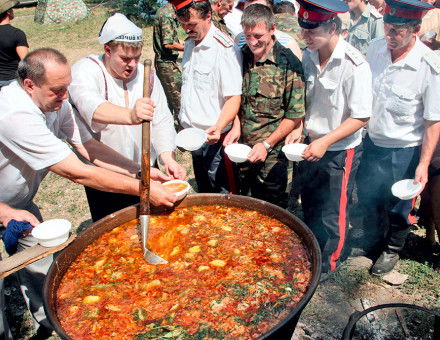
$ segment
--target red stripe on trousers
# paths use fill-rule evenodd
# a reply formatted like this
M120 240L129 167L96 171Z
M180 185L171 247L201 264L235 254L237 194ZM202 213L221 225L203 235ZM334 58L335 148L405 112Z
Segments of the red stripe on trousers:
M355 152L355 149L347 149L346 152L346 159L344 169L344 173L342 177L341 189L341 193L339 205L339 215L338 219L339 231L339 236L340 236L337 248L330 258L330 270L332 271L336 269L336 262L339 258L345 242L346 226L346 216L348 200L347 193L347 189L352 167L353 160Z
M411 214L412 211L411 211L408 216L408 222L411 224L413 224L417 222L417 218L416 216ZM417 196L412 199L412 210L413 210L418 196Z
M223 158L224 160L226 173L230 191L231 194L237 194L237 187L234 174L232 162L224 151L224 148L223 150ZM222 144L227 133L223 133L218 141Z
M232 163L231 161L225 152L223 150L223 154L228 181L230 192L231 194L235 194L237 193L237 189L235 181Z

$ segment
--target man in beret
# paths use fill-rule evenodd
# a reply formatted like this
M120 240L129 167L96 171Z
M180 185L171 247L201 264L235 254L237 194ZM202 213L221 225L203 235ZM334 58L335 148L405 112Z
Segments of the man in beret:
M366 124L371 114L372 93L370 68L363 55L340 36L341 20L337 15L348 10L347 4L341 1L325 0L301 0L298 18L307 47L302 58L306 83L306 113L304 126L308 133L309 144L303 153L304 160L299 165L299 173L301 192L301 198L305 221L317 237L322 251L322 280L326 279L338 266L341 261L348 227L348 215L352 192L362 150L361 144L362 140L361 130ZM299 137L294 132L293 136L289 135L285 143L290 143Z
M247 163L240 168L240 188L241 194L263 199L286 209L288 201L288 195L286 191L288 177L287 172L288 161L281 149L285 137L294 129L300 127L304 111L304 82L303 71L300 60L295 56L291 50L281 45L275 38L275 18L270 8L261 4L254 4L245 8L242 18L242 23L246 44L243 48L243 92L240 112L241 136L243 143L252 147Z
M430 4L415 0L386 0L384 20L385 24L385 37L374 41L370 45L367 56L373 75L373 113L368 126L368 133L365 139L365 150L361 164L359 188L359 201L365 213L364 219L368 222L365 239L369 241L368 250L378 249L383 250L371 269L372 275L382 275L391 271L399 260L399 253L402 249L410 229L410 225L414 220L411 215L414 200L401 200L391 194L392 184L403 179L414 178L414 183L424 186L428 178L428 167L434 150L438 142L440 125L440 109L438 98L440 91L440 58L431 50L421 42L417 35L420 28L421 19L426 11L434 7ZM385 211L387 222L381 227L381 211Z
M235 119L240 106L242 88L241 55L230 37L219 30L212 22L211 6L209 1L178 0L173 2L175 6L178 19L189 38L185 43L185 48L182 61L183 75L181 110L179 116L180 125L184 128L194 127L205 130L208 134L207 141L201 148L192 152L192 157L195 177L199 192L208 192L228 193L234 190L233 171L230 162L225 158L223 147L225 135L230 130L232 121Z
M120 13L116 13L108 19L103 26L99 36L99 41L104 47L104 54L87 56L73 65L72 70L72 82L69 87L69 93L72 101L78 113L86 123L97 140L112 148L137 164L141 164L142 136L140 123L143 119L152 120L151 129L152 148L151 153L151 165L155 165L157 159L164 164L166 173L161 180L185 179L186 171L175 161L175 136L174 121L169 109L164 91L158 78L152 72L150 81L152 89L151 98L143 98L143 89L144 69L140 61L143 46L142 37L142 30ZM104 192L86 187L86 192L93 221L95 221L109 214L138 202L138 197Z
M15 0L0 0L0 77L0 88L12 82L16 77L16 72L19 61L24 58L28 51L28 45L25 33L21 30L12 26L10 23L14 18L14 14L13 7L19 2Z

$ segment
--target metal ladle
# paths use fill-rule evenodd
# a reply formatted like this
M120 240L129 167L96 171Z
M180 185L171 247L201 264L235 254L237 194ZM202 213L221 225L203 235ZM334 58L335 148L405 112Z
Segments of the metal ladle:
M150 221L150 206L149 202L150 190L150 121L142 121L142 153L141 170L140 193L139 220L140 222L141 234L144 257L147 262L154 265L161 264L166 264L169 262L151 251L147 248L148 232ZM150 94L150 77L152 61L149 59L144 60L144 72L143 93L143 97L149 98Z

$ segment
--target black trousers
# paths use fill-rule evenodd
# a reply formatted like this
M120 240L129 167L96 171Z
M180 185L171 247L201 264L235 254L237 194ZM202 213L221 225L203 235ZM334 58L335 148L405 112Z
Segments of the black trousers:
M197 150L191 152L194 172L199 194L200 193L220 193L227 194L231 192L231 183L234 179L234 170L226 168L224 149L221 141L211 145L205 143Z
M403 247L410 229L410 225L415 222L412 212L415 200L401 200L391 194L391 186L396 182L400 180L414 178L415 170L418 164L420 156L420 146L403 148L385 148L376 146L367 135L364 139L364 151L359 172L358 181L358 190L359 204L362 208L364 212L364 219L369 219L368 228L363 234L378 244L385 243L385 249L390 251L399 252ZM385 219L388 218L388 223L384 225L381 214L385 210ZM363 223L364 228L368 223Z
M123 194L106 192L98 190L85 186L85 190L93 223L100 219L110 214L127 207L135 204L139 203L140 199L138 196L135 196Z
M349 216L348 215L350 198L353 190L357 170L362 152L362 146L352 149L337 151L327 151L319 161L315 162L302 161L299 165L299 176L301 184L301 198L305 222L316 236L322 252L323 272L333 271L339 263L344 246L347 233Z
M288 180L287 170L288 166L288 161L283 152L279 149L274 149L268 156L266 160L263 162L254 163L246 162L240 167L240 177L239 186L241 195L245 195L260 199L277 205L283 208L287 208L288 204L287 182Z

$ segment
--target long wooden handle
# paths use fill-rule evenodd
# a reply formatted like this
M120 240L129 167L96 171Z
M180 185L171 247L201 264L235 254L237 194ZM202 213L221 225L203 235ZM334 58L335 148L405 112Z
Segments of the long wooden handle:
M150 215L150 207L149 203L150 189L150 121L142 121L142 155L141 170L140 193L140 215ZM144 60L144 72L143 93L143 97L149 98L150 94L150 77L152 61L149 59Z

